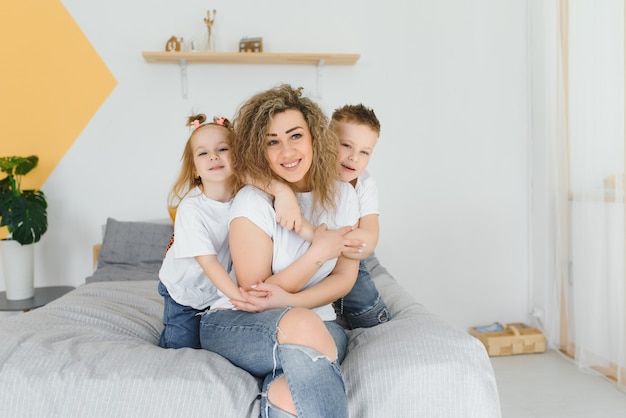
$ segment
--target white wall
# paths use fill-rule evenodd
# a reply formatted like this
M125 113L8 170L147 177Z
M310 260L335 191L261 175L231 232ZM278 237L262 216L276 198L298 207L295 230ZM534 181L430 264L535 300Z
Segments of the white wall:
M498 321L523 321L527 319L528 247L527 143L528 139L526 31L526 2L522 0L420 0L381 2L369 0L315 1L277 0L269 3L249 0L107 1L107 2L62 1L119 82L117 86L81 134L42 188L49 198L49 231L37 245L36 285L80 285L91 272L91 246L99 241L107 215L122 220L167 218L166 195L178 169L181 152L188 135L183 119L193 111L232 116L237 106L253 93L284 81L317 92L315 66L189 65L188 70L189 97L182 99L178 65L147 64L141 56L141 50L162 50L169 36L199 37L206 9L218 9L215 27L218 51L235 51L241 36L262 36L266 52L308 52L361 53L361 57L355 66L325 66L320 104L329 112L342 104L363 102L376 110L383 129L370 168L380 187L382 233L377 253L381 261L417 300L461 328Z

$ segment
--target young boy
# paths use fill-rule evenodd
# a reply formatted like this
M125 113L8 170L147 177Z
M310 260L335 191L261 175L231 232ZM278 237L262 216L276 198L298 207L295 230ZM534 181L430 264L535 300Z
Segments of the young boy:
M366 170L367 165L378 139L380 131L380 124L374 112L361 104L356 105L347 105L335 110L331 118L330 127L335 133L339 140L338 160L341 180L350 183L356 190L360 206L359 227L346 235L351 239L358 239L366 244L359 253L344 253L344 256L355 259L360 259L359 271L356 283L350 293L335 303L338 321L348 329L371 327L391 320L391 314L375 286L365 264L364 259L373 253L378 241L379 233L377 186ZM283 226L294 230L309 241L313 233L313 226L300 216L296 201L289 199L290 189L276 187L272 192L276 196L283 196L282 200L274 202L278 221Z
M351 183L356 190L360 206L360 215L359 226L348 236L365 241L366 245L361 253L344 255L348 257L361 259L356 283L350 293L334 304L340 320L343 320L350 329L371 327L391 320L391 314L375 286L365 264L364 259L374 252L379 236L379 225L378 194L376 184L366 169L380 133L380 123L373 110L366 107L362 104L344 106L335 110L332 115L330 126L339 139L339 159L341 180Z

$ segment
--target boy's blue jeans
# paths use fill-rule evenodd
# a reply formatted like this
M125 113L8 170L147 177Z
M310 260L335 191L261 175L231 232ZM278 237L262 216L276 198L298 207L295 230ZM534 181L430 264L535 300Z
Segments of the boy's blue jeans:
M163 348L181 348L188 347L197 349L201 348L200 344L199 329L201 316L199 314L204 311L197 310L191 307L178 304L169 294L164 284L159 281L158 289L159 293L164 299L164 308L163 321L164 327L159 340L159 346Z
M291 308L284 308L255 313L232 310L218 310L208 311L202 315L200 330L202 347L226 358L234 365L263 380L263 386L261 396L261 417L292 417L292 415L272 405L267 398L268 386L284 373L299 417L339 418L348 417L348 401L342 372L339 365L346 353L348 338L342 327L332 320L324 323L335 341L338 355L336 361L331 362L329 358L308 347L289 344L279 344L277 335L279 331L278 325L282 317Z
M357 279L351 291L344 298L337 300L334 304L338 317L338 321L348 329L363 328L368 328L391 320L391 314L385 303L382 299L375 285L367 268L364 260L360 260Z

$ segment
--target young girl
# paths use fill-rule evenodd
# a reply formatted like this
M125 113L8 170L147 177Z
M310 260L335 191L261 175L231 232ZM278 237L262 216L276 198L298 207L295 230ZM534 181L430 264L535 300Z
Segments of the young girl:
M237 366L264 380L262 395L262 416L348 417L347 397L339 364L345 356L347 344L346 332L336 322L332 302L350 292L357 275L358 262L340 254L353 251L358 242L344 239L343 235L351 230L358 220L358 201L353 187L338 178L336 137L328 130L328 121L319 106L288 85L283 85L254 96L241 106L235 119L236 136L232 143L234 171L243 180L253 179L256 183L269 186L273 180L284 182L295 191L302 205L304 215L318 224L311 244L292 230L282 227L277 220L271 196L252 186L244 186L235 196L231 210L230 239L233 266L246 301L221 299L202 317L200 332L202 347L221 355Z
M223 117L206 124L206 115L200 114L188 118L188 125L194 128L184 148L181 172L170 193L169 200L170 207L177 207L175 216L174 239L166 253L159 275L159 292L164 298L163 330L158 344L164 348L200 348L199 333L200 313L224 295L233 299L242 299L238 287L228 273L231 267L228 237L228 220L233 194L234 178L232 174L230 155L230 143L234 135L231 123Z

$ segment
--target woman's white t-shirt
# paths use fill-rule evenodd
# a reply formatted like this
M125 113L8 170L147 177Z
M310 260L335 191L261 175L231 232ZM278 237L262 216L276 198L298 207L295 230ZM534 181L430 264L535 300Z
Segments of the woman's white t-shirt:
M205 309L222 296L208 278L194 257L202 255L216 255L220 263L229 272L232 265L229 248L228 231L229 214L232 201L220 202L206 197L197 186L182 200L177 209L174 231L174 243L167 253L160 269L159 278L166 287L171 297L179 304L197 309Z
M275 274L287 267L304 254L311 244L299 236L296 232L288 230L276 222L276 216L271 197L262 191L252 186L246 186L238 192L233 201L230 218L232 220L239 217L247 218L264 231L273 240L273 248L272 271ZM349 183L338 182L338 197L336 201L336 209L335 213L322 212L317 214L313 213L312 202L312 193L296 193L303 216L315 226L325 222L330 230L349 225L355 225L359 218L359 205L355 190ZM337 258L326 261L303 288L307 288L319 282L328 276L336 266ZM337 317L331 304L312 309L324 320L333 320ZM233 308L225 298L211 306Z

